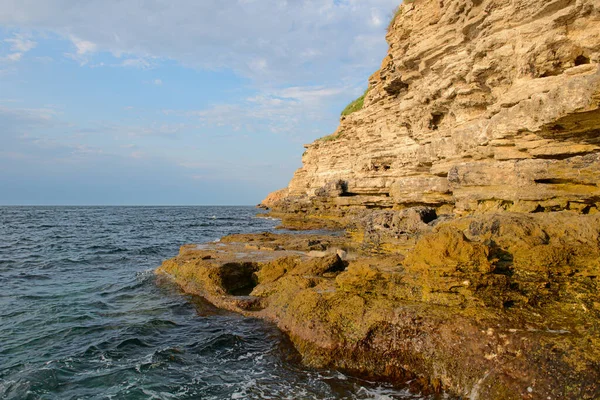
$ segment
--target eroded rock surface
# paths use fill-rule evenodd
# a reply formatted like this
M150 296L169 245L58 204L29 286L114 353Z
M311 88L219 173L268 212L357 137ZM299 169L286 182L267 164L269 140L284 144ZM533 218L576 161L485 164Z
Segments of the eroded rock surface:
M496 209L524 212L539 210L596 210L600 202L600 159L600 3L596 0L416 0L404 2L387 35L389 51L380 68L370 79L364 109L343 118L333 140L318 140L306 147L302 168L297 171L288 188L270 200L268 206L285 211L322 213L325 209L386 208L420 205L451 208L456 212Z
M444 390L467 399L600 399L600 302L597 289L600 272L600 1L594 0L404 0L387 36L389 51L380 68L370 79L363 109L344 117L333 136L307 145L302 165L287 188L271 194L262 204L289 229L344 229L344 235L253 235L226 237L220 244L183 247L179 256L164 263L157 272L170 276L188 292L202 295L218 306L272 321L288 334L308 365L339 368L372 377L411 382L420 390Z
M386 254L376 255L371 248L346 236L286 235L239 235L225 238L222 243L183 247L179 256L164 263L157 272L170 275L185 291L203 296L220 307L272 321L288 334L307 365L338 368L363 375L403 382L411 380L417 389L433 391L443 389L470 399L560 399L594 399L600 397L600 302L598 298L598 277L600 273L600 215L575 215L571 212L545 214L489 213L441 222L417 233L413 247L387 248ZM416 220L405 214L407 224Z

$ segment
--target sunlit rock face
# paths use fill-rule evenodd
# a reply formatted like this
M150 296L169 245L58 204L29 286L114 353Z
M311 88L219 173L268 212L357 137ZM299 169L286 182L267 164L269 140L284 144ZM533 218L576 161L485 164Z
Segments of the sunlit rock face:
M442 389L468 399L600 399L598 360L600 356L598 281L600 270L600 6L599 0L404 0L386 34L390 49L379 70L371 76L362 109L343 117L336 132L307 146L302 165L286 188L270 195L262 204L289 229L342 228L337 244L307 237L306 244L319 242L327 255L345 253L344 270L332 255L318 274L312 260L300 275L292 272L306 260L273 262L258 266L250 299L260 301L260 316L276 322L287 333L307 364L334 367L380 378L423 383L423 388ZM184 254L162 268L187 288L191 262ZM275 251L311 251L265 238ZM247 313L247 298L239 304L229 308Z
M327 201L338 209L369 208L400 208L417 205L425 205L460 213L495 210L526 212L572 209L584 213L595 212L600 205L600 66L600 3L596 0L416 0L403 2L386 36L390 48L379 70L370 79L363 109L344 117L334 135L306 146L302 168L296 172L282 200L278 198L281 207Z
M414 390L425 392L443 390L459 398L476 400L569 399L598 399L600 395L600 307L597 278L600 274L600 215L578 215L569 211L530 214L503 212L472 215L425 223L431 217L425 207L400 210L371 212L372 224L389 224L408 236L405 241L382 245L377 252L346 235L328 235L323 233L277 234L272 233L232 235L208 244L183 246L178 256L163 263L156 273L171 278L186 292L204 297L219 307L276 323L288 335L305 363L314 367L340 369L358 375L410 385Z

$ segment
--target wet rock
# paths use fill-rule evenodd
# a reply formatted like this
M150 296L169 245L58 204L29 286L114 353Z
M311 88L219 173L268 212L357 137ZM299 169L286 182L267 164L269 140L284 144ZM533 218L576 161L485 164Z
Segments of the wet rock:
M165 262L157 272L169 275L188 292L202 295L217 306L274 322L287 333L307 365L338 368L363 376L400 382L411 381L422 390L445 390L472 398L521 399L535 381L535 395L556 398L597 398L600 393L600 371L597 367L600 357L600 306L597 298L600 267L600 215L575 215L571 211L546 214L499 213L476 215L442 221L417 235L415 245L378 255L348 237L297 235L237 235L200 249L184 246L179 257ZM256 243L276 243L284 249L281 253L268 250L248 250L241 240ZM332 245L319 257L311 256L308 244L314 240ZM353 257L342 262L334 249L353 248ZM233 293L231 287L245 287L243 282L250 282L251 293ZM201 259L208 252L214 256L208 260Z

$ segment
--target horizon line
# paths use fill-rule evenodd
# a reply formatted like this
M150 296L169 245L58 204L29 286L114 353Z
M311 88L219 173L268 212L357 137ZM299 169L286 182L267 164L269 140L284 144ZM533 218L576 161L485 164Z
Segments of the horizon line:
M257 207L258 204L185 204L146 204L0 204L0 207Z

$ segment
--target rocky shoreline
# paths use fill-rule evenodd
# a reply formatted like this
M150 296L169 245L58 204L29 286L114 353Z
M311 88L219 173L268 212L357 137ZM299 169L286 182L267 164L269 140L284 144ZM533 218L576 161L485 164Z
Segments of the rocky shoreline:
M184 246L176 258L166 261L156 272L170 276L187 292L203 296L217 306L270 321L287 333L307 365L339 369L360 375L397 382L410 382L420 392L446 392L468 399L600 399L600 298L597 293L600 264L600 6L596 0L404 0L391 23L386 37L390 47L379 71L371 76L363 104L342 117L338 131L307 146L302 165L286 188L270 194L261 204L289 230L332 229L337 234L273 234L229 236L214 244Z
M274 234L234 235L212 244L183 246L178 257L165 262L156 272L168 275L187 292L204 297L219 307L271 321L288 334L307 366L336 368L366 377L402 382L411 381L415 390L430 392L444 390L471 399L569 398L594 399L600 395L600 325L600 309L596 281L600 268L599 232L600 216L575 216L567 212L548 215L488 214L426 223L419 219L420 213L405 217L405 223L420 225L420 233L407 234L403 241L376 254L368 243L355 241L356 235Z

